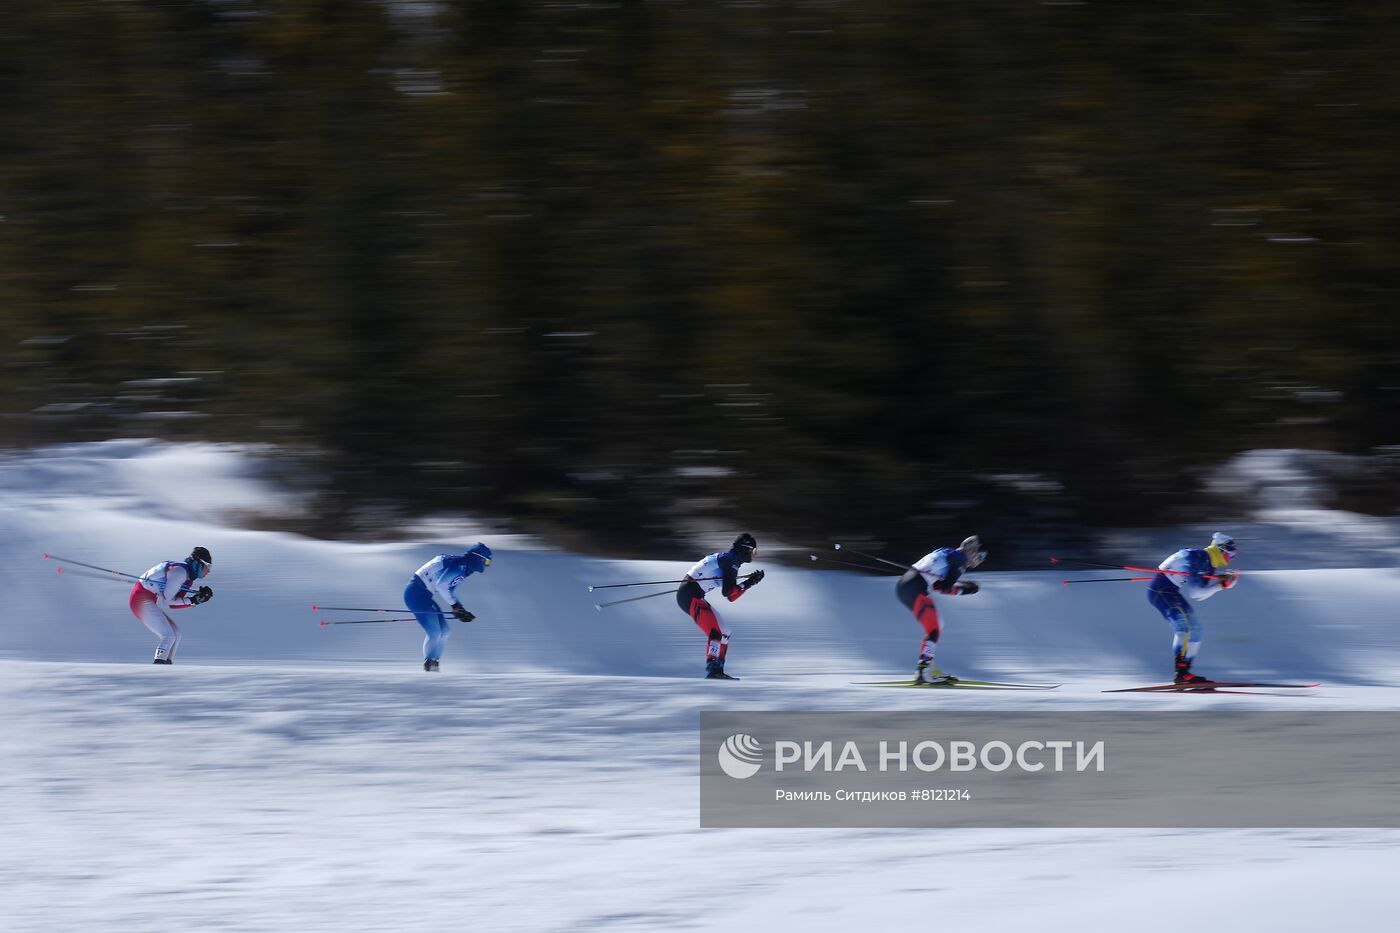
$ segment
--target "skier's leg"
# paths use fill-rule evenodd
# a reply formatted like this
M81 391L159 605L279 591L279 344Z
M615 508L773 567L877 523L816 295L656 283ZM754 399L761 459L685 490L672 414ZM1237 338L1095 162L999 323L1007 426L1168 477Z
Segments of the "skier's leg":
M924 637L920 644L918 667L920 674L933 665L936 647L941 631L941 626L936 606L929 595L922 574L910 569L901 579L897 587L897 595L916 618L924 632Z
M713 606L702 598L693 598L687 612L707 637L706 654L707 663L716 660L722 666L726 656L731 633Z
M440 616L420 616L419 621L427 633L423 645L423 652L425 661L439 661L443 653L450 630L444 618Z
M404 590L405 606L410 609L425 632L425 638L423 644L423 655L426 668L429 662L437 662L441 658L449 632L448 619L439 612L435 602L425 586L415 577Z
M180 642L181 636L181 631L176 623L167 616L167 620L172 634L172 637L165 655L166 659L173 662L173 657Z
M730 630L713 606L704 597L704 593L699 584L688 580L676 592L677 603L706 635L706 669L708 678L733 679L723 671L731 635Z
M1172 619L1174 630L1175 679L1177 683L1203 681L1209 679L1192 671L1192 665L1202 644L1203 628L1190 604L1183 598L1179 607L1174 610Z
M919 597L927 595L927 587L922 575L918 571L911 569L900 578L896 588L896 594L902 604L912 612Z
M169 662L179 639L179 631L173 622L157 605L155 596L139 585L134 586L129 598L129 607L133 614L143 625L160 639L155 652L155 661L162 663Z
M1182 646L1179 655L1184 658L1188 667L1195 659L1202 644L1204 627L1201 621L1189 603L1183 600L1182 610L1185 626Z
M1172 626L1174 663L1178 682L1191 678L1190 668L1200 646L1202 627L1195 617L1194 611L1184 596L1174 588L1170 591L1149 590L1149 601Z
M1198 638L1194 637L1199 632L1193 632L1194 613L1190 606L1180 594L1159 595L1154 603L1173 629L1173 653L1178 662L1191 660L1199 649Z
M941 627L936 607L932 599L925 593L917 599L914 609L914 615L924 630L924 637L920 644L920 653L917 667L919 679L924 679L924 672L932 669L936 674L937 668L935 662L936 646L941 633Z

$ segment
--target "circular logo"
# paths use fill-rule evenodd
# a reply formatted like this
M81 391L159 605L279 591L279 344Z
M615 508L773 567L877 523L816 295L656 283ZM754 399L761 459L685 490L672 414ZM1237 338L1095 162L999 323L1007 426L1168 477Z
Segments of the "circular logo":
M730 778L745 779L751 777L760 770L763 756L763 749L760 742L748 734L738 733L730 736L721 744L717 756L721 768Z

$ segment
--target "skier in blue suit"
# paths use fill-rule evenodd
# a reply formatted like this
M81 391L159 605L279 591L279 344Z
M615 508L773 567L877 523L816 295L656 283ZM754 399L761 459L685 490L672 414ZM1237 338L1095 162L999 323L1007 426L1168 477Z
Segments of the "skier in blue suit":
M417 570L404 591L405 604L414 614L426 633L423 649L425 671L436 671L449 634L450 615L463 622L471 622L476 617L463 607L456 594L457 587L471 574L483 572L491 564L492 552L485 543L478 543L464 554L438 555Z
M1238 572L1225 567L1234 557L1237 549L1235 542L1228 534L1216 532L1206 548L1184 548L1174 553L1161 563L1148 589L1148 600L1172 625L1174 633L1175 683L1198 683L1208 681L1205 677L1192 673L1191 666L1201 646L1203 630L1188 599L1200 601L1234 585L1238 578Z

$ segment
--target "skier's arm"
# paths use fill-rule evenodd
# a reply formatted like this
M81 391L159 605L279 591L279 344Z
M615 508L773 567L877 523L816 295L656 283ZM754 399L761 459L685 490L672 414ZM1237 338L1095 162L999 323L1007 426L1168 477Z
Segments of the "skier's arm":
M966 587L972 586L972 593L976 591L976 584L963 584L958 582L962 572L945 565L945 571L943 576L932 581L930 587L937 592L948 595L958 595L966 591Z
M476 617L464 607L456 595L457 589L467 576L462 566L454 566L450 560L445 560L440 575L435 578L434 588L450 608L452 615L462 622L470 622ZM451 583L444 584L442 581L451 579Z
M187 595L179 595L181 590L189 580L188 574L183 565L171 567L166 572L164 585L157 597L157 603L161 608L170 610L187 608L193 605Z
M464 577L460 575L459 568L454 567L447 558L442 563L431 575L431 588L444 605L453 606L458 602L455 593L456 587Z
M738 583L738 578L737 566L722 556L719 561L721 569L721 591L723 596L731 602L735 601L740 598L745 590Z
M1181 587L1192 600L1203 601L1223 589L1220 581L1212 579L1197 579L1193 577L1188 579Z
M1197 601L1202 601L1230 586L1215 573L1208 558L1202 553L1198 559L1194 553L1186 568L1190 574L1183 577L1181 587L1189 597Z
M738 582L737 566L721 558L722 579L721 590L723 596L731 602L738 600L749 589L763 579L764 571L760 570L755 571L742 583Z

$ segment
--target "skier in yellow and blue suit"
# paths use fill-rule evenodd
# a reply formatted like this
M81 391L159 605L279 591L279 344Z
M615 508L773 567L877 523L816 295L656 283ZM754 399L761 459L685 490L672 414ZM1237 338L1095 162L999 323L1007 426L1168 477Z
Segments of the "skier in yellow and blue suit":
M1232 537L1217 531L1206 548L1184 548L1174 553L1161 563L1148 589L1148 601L1172 624L1175 671L1175 683L1203 683L1209 679L1191 672L1191 666L1202 644L1203 628L1188 600L1202 601L1234 585L1238 578L1238 572L1225 567L1236 555L1236 544Z

